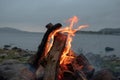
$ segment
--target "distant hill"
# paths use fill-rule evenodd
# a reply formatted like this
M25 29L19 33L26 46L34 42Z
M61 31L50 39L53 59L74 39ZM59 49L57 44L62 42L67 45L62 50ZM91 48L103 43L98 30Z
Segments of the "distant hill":
M2 27L4 28L0 28L0 33L39 33L37 32L33 32L23 31L18 29L6 27Z
M120 28L106 28L102 29L98 31L78 31L77 33L92 34L107 34L116 35L120 35Z
M98 32L105 34L120 34L120 28L105 28L103 29L102 29Z
M17 29L6 27L2 27L4 28L0 28L0 32L10 32L15 33L13 32L17 33L16 32L18 33L21 32L25 32Z
M103 29L102 29L98 31L77 31L77 33L90 34L107 34L120 35L120 28L105 28ZM37 33L38 34L42 32L33 32L23 31L18 29L6 27L2 27L4 28L0 28L0 33Z

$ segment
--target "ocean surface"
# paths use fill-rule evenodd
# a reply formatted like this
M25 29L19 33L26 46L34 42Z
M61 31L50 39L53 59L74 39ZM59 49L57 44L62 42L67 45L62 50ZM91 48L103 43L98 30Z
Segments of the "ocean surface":
M73 50L78 54L82 52L87 53L92 53L90 52L97 54L103 54L107 55L111 54L120 55L120 36L116 35L108 35L92 34L76 34L73 38L72 46L72 50ZM34 51L38 51L37 50L38 45L41 43L42 38L44 34L45 33L38 33L40 34L36 33L0 33L0 46L2 49L4 45L9 45L16 46L21 48L30 50ZM105 51L105 47L110 47L114 48L114 51L105 52L107 51Z

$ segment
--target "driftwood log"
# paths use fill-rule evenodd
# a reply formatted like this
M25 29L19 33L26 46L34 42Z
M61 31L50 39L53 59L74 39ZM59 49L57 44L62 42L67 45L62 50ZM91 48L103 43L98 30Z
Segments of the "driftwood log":
M65 65L67 67L66 71L65 69L61 69L64 71L61 71L62 73L61 72L62 76L61 80L88 80L93 76L94 70L93 66L89 63L86 57L82 54L81 54L77 56L74 56L76 57L72 60L71 61L69 64ZM74 53L73 50L72 53Z
M60 58L65 47L66 39L68 38L66 36L58 33L55 37L53 45L49 53L48 54L48 55L46 59L47 63L45 68L45 72L43 80L58 80L58 72L59 68Z
M33 61L33 65L36 69L36 80L86 80L90 79L94 72L94 68L92 67L91 66L89 62L83 54L78 55L80 56L75 55L74 51L70 50L67 56L68 56L69 60L69 63L68 63L64 65L65 64L61 65L63 64L60 65L60 62L61 56L63 52L66 49L65 44L66 46L67 36L65 34L61 33L57 33L54 37L54 41L52 46L50 50L45 56L45 52L47 48L47 43L51 33L61 28L62 25L58 23L59 24L53 25L51 23L46 26L47 30L48 29L43 37L43 38L40 45L39 44L38 50ZM72 56L76 58L70 59L69 57Z
M94 74L95 70L93 66L91 65L87 59L83 54L77 55L76 54L73 50L70 49L67 55L67 61L65 60L67 63L68 64L60 64L61 54L62 56L63 52L66 48L67 35L66 35L62 33L58 33L54 36L54 40L53 44L51 48L47 53L47 56L46 53L47 46L48 40L49 40L52 33L53 32L61 28L62 25L59 23L54 25L50 23L46 26L47 30L42 40L40 46L39 44L38 50L36 54L33 58L29 58L32 59L29 63L33 65L31 66L34 66L36 70L35 73L35 80L112 80L112 74L106 71L102 71L95 75ZM73 57L75 58L71 58L71 56Z
M47 42L48 39L50 34L51 33L56 30L62 27L63 26L59 23L58 23L54 25L50 23L47 25L46 26L47 30L43 37L43 38L40 45L39 44L38 50L33 61L33 67L34 65L36 69L37 68L39 67L39 61L44 55Z

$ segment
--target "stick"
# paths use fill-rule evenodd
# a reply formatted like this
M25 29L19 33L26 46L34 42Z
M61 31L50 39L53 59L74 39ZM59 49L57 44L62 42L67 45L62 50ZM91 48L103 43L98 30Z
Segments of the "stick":
M57 34L55 37L53 45L51 49L48 54L47 58L46 62L47 60L47 64L45 68L45 72L43 80L58 80L58 72L59 68L60 58L65 47L66 39L67 37L65 35L61 34Z
M46 28L48 28L48 29L45 34L38 48L38 50L36 54L35 58L33 62L33 66L35 66L35 68L38 68L39 64L39 60L42 59L40 58L44 56L44 52L46 47L47 41L50 34L52 32L60 28L61 28L62 25L60 23L53 25L51 23L47 25Z

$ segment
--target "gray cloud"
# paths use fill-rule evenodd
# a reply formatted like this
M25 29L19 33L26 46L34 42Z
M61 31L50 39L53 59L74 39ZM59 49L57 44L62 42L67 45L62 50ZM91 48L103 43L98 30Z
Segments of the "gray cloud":
M8 26L17 28L25 30L35 31L40 30L44 30L44 27L41 26L45 26L49 22L55 23L60 22L65 25L64 21L70 17L77 15L80 19L79 23L77 24L88 24L91 26L87 29L94 30L98 30L105 27L109 27L116 28L120 27L120 0L73 0L75 1L71 0L0 0L0 27Z

